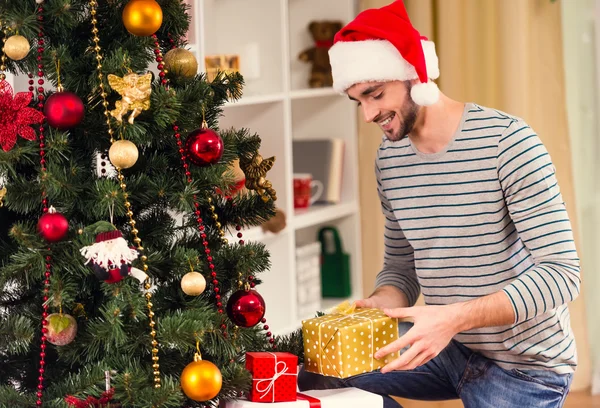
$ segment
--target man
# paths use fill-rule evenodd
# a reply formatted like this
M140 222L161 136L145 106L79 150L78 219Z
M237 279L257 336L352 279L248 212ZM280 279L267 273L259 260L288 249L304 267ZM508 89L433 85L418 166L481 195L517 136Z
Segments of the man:
M414 322L399 339L374 353L377 360L400 349L402 354L379 370L343 380L302 371L299 377L300 389L357 387L383 395L386 408L400 406L390 396L427 400L461 399L466 407L562 407L576 366L576 349L566 304L576 298L580 288L579 263L570 223L549 156L538 136L522 119L475 104L455 101L442 94L432 80L439 76L435 47L412 27L401 0L384 7L365 11L337 33L330 54L335 89L345 94L359 105L366 121L378 123L384 134L376 160L378 191L385 219L385 252L383 269L377 276L375 292L367 299L358 301L357 306L381 308L391 317L405 318ZM421 292L427 306L413 306Z

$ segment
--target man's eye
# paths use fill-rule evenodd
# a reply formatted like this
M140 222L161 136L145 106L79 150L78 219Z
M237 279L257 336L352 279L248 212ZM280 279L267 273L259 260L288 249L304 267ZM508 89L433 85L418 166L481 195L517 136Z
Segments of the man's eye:
M373 97L373 98L377 100L382 98L383 96L383 92L379 94Z
M357 107L360 107L361 106L361 102L357 102Z

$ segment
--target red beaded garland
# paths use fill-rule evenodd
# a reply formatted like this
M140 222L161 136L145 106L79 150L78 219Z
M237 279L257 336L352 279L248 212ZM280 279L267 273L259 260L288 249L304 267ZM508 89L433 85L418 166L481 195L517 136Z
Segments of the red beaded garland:
M273 349L277 349L274 338L271 331L269 331L269 325L266 324L267 322L266 318L263 317L260 321L263 324L262 329L266 331L265 336L270 340L268 340L271 344ZM249 283L251 288L255 287L255 283L253 282L255 278L252 274L247 277L248 284Z
M215 294L215 303L219 314L224 314L223 304L220 302L219 287L219 282L214 271L215 267L207 239L207 235L204 233L205 229L204 222L201 216L200 204L196 195L194 195L193 199L195 210L196 220L198 224L198 229L201 235L202 243L205 250L206 257L211 273L213 288ZM179 130L179 126L175 124L172 127L180 155L180 159L185 173L186 181L191 184L193 181L185 153L185 151ZM153 33L155 59L158 64L158 68L160 72L161 84L168 89L168 81L165 77L165 70L163 62L163 57L157 35ZM224 323L220 326L224 335L227 336L227 327Z
M221 300L220 290L218 286L219 282L216 278L217 274L214 271L215 267L213 263L213 258L208 247L207 235L204 233L205 227L201 216L200 205L195 195L193 199L195 210L196 219L198 223L198 228L201 234L202 243L205 248L206 259L210 267L213 286L213 291L215 295L216 306L219 314L225 314ZM181 133L178 125L173 125L173 130L185 175L188 183L192 183L193 181L187 160L183 143L181 139ZM164 67L162 54L157 35L153 34L155 48L154 52L156 56L157 67L160 72L161 82L167 88L167 81L164 77ZM238 220L237 226L235 226L240 245L244 245L245 241L241 239L243 236L241 232L242 228ZM273 349L277 349L274 343L274 339L271 332L267 332L266 336L271 344ZM223 333L224 337L228 337L226 324L222 323L220 327ZM171 49L176 48L176 44L169 33L168 36ZM266 318L262 317L261 321L264 330L268 330L270 326L266 325ZM254 276L249 276L248 280L251 287L255 287ZM235 206L231 197L227 197L228 202Z
M41 337L39 369L37 400L36 405L41 407L44 387L45 360L46 354L45 352L47 339L45 335L48 331L47 327L48 307L47 302L49 298L50 279L52 266L52 256L48 254L45 258L45 275L42 301L43 299L42 309L43 308L41 327ZM38 78L37 98L39 102L37 105L38 109L43 112L45 98L43 94L44 90L44 70L43 61L44 43L43 36L44 36L42 23L43 19L42 14L44 10L42 1L37 9L38 14L37 19L39 21L37 57L38 65ZM40 124L39 131L40 163L42 175L47 171L46 164L46 160L44 126ZM42 191L42 213L47 214L49 206L45 189L43 186ZM29 73L29 91L34 92L34 75ZM51 247L46 250L50 253Z

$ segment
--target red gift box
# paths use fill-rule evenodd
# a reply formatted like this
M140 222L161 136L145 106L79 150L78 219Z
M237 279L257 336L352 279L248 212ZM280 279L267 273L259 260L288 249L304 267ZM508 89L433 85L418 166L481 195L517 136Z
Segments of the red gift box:
M281 402L296 401L297 379L297 371L298 357L290 353L280 352L246 352L246 368L252 375L252 387L248 397L250 401L257 402Z

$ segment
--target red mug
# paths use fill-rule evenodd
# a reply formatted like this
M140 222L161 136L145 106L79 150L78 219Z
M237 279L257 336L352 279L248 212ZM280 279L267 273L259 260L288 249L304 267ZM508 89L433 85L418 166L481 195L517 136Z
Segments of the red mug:
M313 180L311 174L304 173L294 174L294 209L305 209L311 206L317 200L318 200L323 192L323 183L317 180ZM313 188L316 188L316 190L313 195Z

